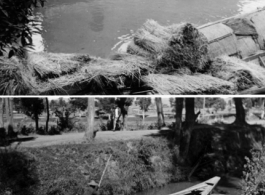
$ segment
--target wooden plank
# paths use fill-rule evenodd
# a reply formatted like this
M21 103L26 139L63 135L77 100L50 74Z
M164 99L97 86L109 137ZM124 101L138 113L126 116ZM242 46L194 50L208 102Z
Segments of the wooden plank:
M245 94L252 95L265 94L265 87L260 88L256 87L252 87L252 88L239 92L238 94L243 95L247 95Z
M260 50L259 52L251 56L244 58L242 59L247 62L252 61L260 57L264 57L265 56L265 52Z

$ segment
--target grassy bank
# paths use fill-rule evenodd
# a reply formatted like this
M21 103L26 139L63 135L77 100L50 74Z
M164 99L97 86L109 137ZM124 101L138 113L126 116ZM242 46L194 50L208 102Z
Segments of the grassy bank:
M78 194L82 195L87 187L90 180L99 181L108 158L112 154L111 159L100 189L100 194L108 195L115 194L130 194L150 188L164 185L172 181L178 181L184 179L185 175L176 163L175 149L169 145L167 140L162 138L148 138L143 140L139 140L103 143L53 146L49 147L33 149L22 149L6 152L1 151L0 162L0 195L12 190L12 194L43 195L74 195Z

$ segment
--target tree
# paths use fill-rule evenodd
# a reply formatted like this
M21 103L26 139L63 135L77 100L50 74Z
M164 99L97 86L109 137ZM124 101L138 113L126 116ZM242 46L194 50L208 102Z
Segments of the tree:
M40 29L37 28L35 24L36 20L33 16L34 16L33 8L36 7L43 6L45 0L1 0L0 3L0 53L3 54L3 51L8 47L13 44L9 53L11 57L18 48L17 45L24 47L27 46L32 46L32 33L40 33Z
M0 128L4 128L4 98L0 98Z
M50 115L49 106L49 101L47 97L45 99L46 105L45 103L46 107L46 115L47 113L46 122L46 135L48 133L49 127L49 119Z
M226 103L224 99L222 98L216 98L216 99L213 105L212 105L216 113L218 110L224 110L226 107Z
M75 111L73 112L80 111L85 111L87 108L87 102L88 104L87 98L70 98L69 104L70 102L72 109Z
M88 104L87 111L88 115L87 113L87 128L85 134L85 139L88 141L93 141L95 137L94 127L94 123L95 109L94 111L95 107L95 99L91 97L87 99Z
M157 97L155 99L157 109L158 125L158 129L161 129L161 127L165 126L165 121L163 111L162 99Z
M127 128L127 122L126 118L127 120L126 116L128 115L128 110L130 105L131 107L134 98L117 98L115 102L118 107L120 108L122 119L123 119L122 124L122 130L126 130Z
M171 98L169 99L170 105L171 109L172 107L172 112L175 112L176 111L175 108L176 99L175 98Z
M245 116L246 118L245 111L245 110L243 106L242 99L243 98L236 98L238 97L234 98L235 105L236 109L236 118L233 124L243 126L247 124L246 121Z
M182 129L181 143L180 146L180 155L182 159L186 162L188 162L188 153L189 153L191 137L193 132L193 127L200 113L200 110L199 112L195 114L194 107L195 109L195 98L185 98L185 112L186 110L185 117L185 125Z
M23 109L23 113L30 117L34 120L35 120L35 126L37 132L39 128L38 120L39 122L39 117L44 110L44 103L43 98L21 98L21 102Z
M145 121L145 112L147 112L149 108L149 106L150 106L152 102L151 103L151 98L137 98L135 104L138 105L143 112L143 125Z
M8 134L12 134L13 132L13 99L11 98L5 98L5 107L6 113L5 111L7 124L8 130Z
M180 142L182 134L181 132L182 130L182 116L183 106L184 98L175 98L175 108L176 112L175 119L175 139L178 146L180 146Z
M116 103L114 102L116 101L115 98L98 98L99 105L98 105L100 109L101 109L107 112L107 113L111 113L111 109L115 106Z

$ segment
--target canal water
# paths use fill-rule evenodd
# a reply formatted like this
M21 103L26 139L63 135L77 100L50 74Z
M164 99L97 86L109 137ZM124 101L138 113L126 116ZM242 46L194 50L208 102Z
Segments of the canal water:
M203 181L199 181L195 180L196 181L186 182L172 183L161 188L157 188L145 191L135 194L136 195L167 195L175 193L185 189L202 182ZM239 190L240 184L239 185L240 179L236 178L231 178L227 180L225 179L221 179L221 180L215 188L214 194L218 194L237 195L241 195L241 190Z
M231 16L238 13L247 12L259 7L265 6L265 0L47 0L45 7L37 10L38 15L40 15L43 21L42 24L43 31L41 36L35 36L36 43L43 42L43 47L39 46L39 50L45 50L51 52L78 53L87 53L102 57L106 57L111 53L111 49L119 40L122 35L130 35L136 30L148 19L153 19L164 25L183 22L190 22L196 24L202 24Z

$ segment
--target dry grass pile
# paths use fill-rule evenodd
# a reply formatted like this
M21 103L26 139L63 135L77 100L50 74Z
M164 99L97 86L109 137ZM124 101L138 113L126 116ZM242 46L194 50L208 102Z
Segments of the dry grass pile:
M31 94L35 94L37 93L35 85L35 78L31 76L30 72L28 70L23 64L17 63L16 62L6 58L2 58L1 60L0 58L0 94L6 95L10 95Z
M150 58L155 61L154 65L155 65L158 72L171 72L176 70L180 68L187 67L193 72L195 72L202 69L208 61L207 48L207 40L205 36L198 31L193 25L189 24L184 24L168 26L165 27L160 25L156 22L152 20L148 20L143 26L142 28L137 31L132 42L131 43L128 48L128 53L134 54Z
M59 77L57 76L62 75L70 73L75 71L81 66L85 63L89 63L91 59L89 55L72 54L54 53L46 53L42 52L44 53L32 53L28 58L28 66L32 68L34 71L41 79Z
M85 94L120 94L119 88L123 87L132 83L139 83L142 75L144 75L152 71L151 61L139 56L133 56L129 54L116 54L112 60L106 59L88 57L87 55L73 54L49 54L42 53L38 54L34 54L29 58L29 62L27 66L25 66L21 63L16 63L10 59L3 59L3 63L0 66L1 75L0 86L1 94L25 95L26 94L51 94L51 95L84 93Z
M235 93L235 91L233 83L217 78L213 77L209 75L198 74L194 75L175 75L155 74L151 74L144 77L143 80L144 84L149 87L152 87L153 91L161 95L172 95L195 94L231 94Z
M250 62L246 62L234 57L223 56L215 59L212 64L209 70L213 76L234 83L237 91L240 91L248 89L254 86L256 86L260 87L265 85L265 69L259 65Z
M79 69L73 73L60 76L60 77L52 79L48 79L47 82L42 84L41 94L76 94L77 92L87 94L121 94L120 89L130 85L134 83L139 83L142 76L150 72L152 63L141 57L137 57L126 54L124 55L115 55L115 60L97 59L92 59L89 64L84 65Z

